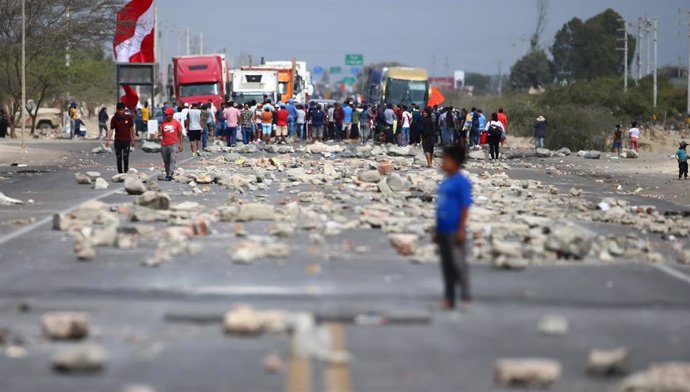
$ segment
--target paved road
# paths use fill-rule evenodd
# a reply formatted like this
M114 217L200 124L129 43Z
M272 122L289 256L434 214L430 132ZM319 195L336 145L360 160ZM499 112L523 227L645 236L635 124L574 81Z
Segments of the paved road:
M635 263L608 265L585 263L530 268L521 272L496 271L483 265L472 265L476 303L470 313L445 313L434 310L440 291L438 265L414 265L394 253L384 236L357 229L329 239L328 257L310 251L306 233L290 239L294 252L285 260L267 260L239 266L229 262L226 251L234 239L227 225L217 224L211 235L202 239L203 253L193 257L179 257L157 269L142 268L141 264L156 247L155 241L144 241L133 251L105 250L91 263L76 263L67 235L52 231L44 219L96 196L109 203L131 200L114 189L98 192L75 184L72 175L79 163L81 171L98 170L108 179L113 173L109 156L86 155L81 162L72 160L59 167L1 168L0 175L11 179L0 183L0 191L18 199L34 199L36 204L20 207L0 207L0 222L32 217L36 224L0 226L0 327L23 339L29 355L16 360L0 355L0 391L123 391L135 384L149 385L155 391L435 391L493 391L492 362L498 357L541 356L557 359L564 364L563 379L549 390L569 392L609 390L617 380L588 378L584 370L588 349L624 346L630 350L632 369L642 369L653 361L690 360L690 284L652 266ZM256 307L311 311L328 329L330 337L354 355L347 368L335 368L319 362L289 363L280 374L266 374L262 365L265 355L275 353L289 361L291 342L286 335L266 335L256 338L227 337L221 331L221 316L236 303L249 303ZM91 340L106 347L109 357L107 369L101 374L79 377L54 374L50 369L50 356L65 343L48 342L40 333L40 314L52 310L82 310L88 312L95 331ZM540 337L535 326L545 314L562 314L570 320L570 332L564 337ZM557 178L539 178L566 188L589 186L586 178L569 176ZM146 170L159 164L159 156L136 152L132 166ZM353 322L361 314L382 314L391 321L383 325L363 325ZM371 247L372 253L355 257L342 249L343 241ZM193 198L178 196L185 185L164 182L161 187L174 193L175 203ZM228 195L216 187L201 200L218 203ZM521 169L510 176L533 177L538 173ZM260 232L265 228L259 223L246 225L249 232ZM307 273L313 264L320 265L320 274ZM681 275L690 271L672 266Z

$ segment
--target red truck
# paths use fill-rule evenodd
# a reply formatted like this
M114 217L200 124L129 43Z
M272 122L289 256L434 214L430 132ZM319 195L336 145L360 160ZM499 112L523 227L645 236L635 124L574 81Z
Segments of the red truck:
M182 104L186 103L190 104L198 102L205 103L210 99L216 107L220 107L221 103L226 101L229 93L229 75L226 58L224 54L215 54L213 55L200 55L173 57L174 92L177 103Z

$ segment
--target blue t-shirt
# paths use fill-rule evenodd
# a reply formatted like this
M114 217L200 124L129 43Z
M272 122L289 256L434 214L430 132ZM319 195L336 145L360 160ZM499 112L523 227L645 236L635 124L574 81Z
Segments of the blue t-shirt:
M681 162L686 162L688 158L687 150L679 148L676 153L676 155L677 159Z
M446 178L438 188L436 229L438 234L450 234L458 231L460 223L460 214L462 210L470 207L473 203L472 194L472 186L468 178L460 172Z
M343 106L343 111L344 115L343 122L347 124L352 122L352 118L353 110L350 106Z

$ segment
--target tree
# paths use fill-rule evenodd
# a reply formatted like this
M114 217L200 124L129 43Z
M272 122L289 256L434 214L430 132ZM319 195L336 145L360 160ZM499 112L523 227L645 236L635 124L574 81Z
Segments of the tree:
M116 12L122 4L123 0L26 0L26 54L27 98L33 99L37 103L36 110L29 114L34 118L41 104L50 96L68 98L64 96L66 84L72 74L63 74L60 69L64 67L66 54L74 52L79 48L103 45L114 33ZM12 137L20 114L21 96L21 45L16 44L20 41L22 23L21 16L21 2L14 0L0 0L0 86L0 90L5 90L2 103L8 110L12 124Z
M538 49L527 54L517 61L511 68L510 80L512 88L520 89L533 87L536 88L549 84L552 80L551 66L544 50Z
M489 91L491 87L491 76L477 73L472 73L468 72L465 77L465 86L473 86L473 94L481 94L485 93Z
M539 41L542 34L546 26L548 13L549 0L536 0L537 6L537 22L535 31L530 39L530 43L531 51L535 51L539 46Z
M555 72L558 79L569 82L574 80L616 76L621 75L624 68L624 63L618 50L621 24L621 16L611 8L589 19L583 23L580 19L575 18L566 23L556 35L551 50ZM635 37L628 33L629 56L627 60L629 65L632 63L635 51L636 43Z

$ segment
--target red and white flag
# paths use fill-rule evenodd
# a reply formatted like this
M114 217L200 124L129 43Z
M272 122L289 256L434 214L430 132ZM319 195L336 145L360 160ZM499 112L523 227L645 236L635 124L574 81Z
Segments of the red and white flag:
M115 62L124 63L155 63L154 44L155 35L154 28L154 7L153 0L131 0L118 12L116 28L113 46ZM131 109L135 109L139 98L132 86L123 85L120 94L120 101Z

